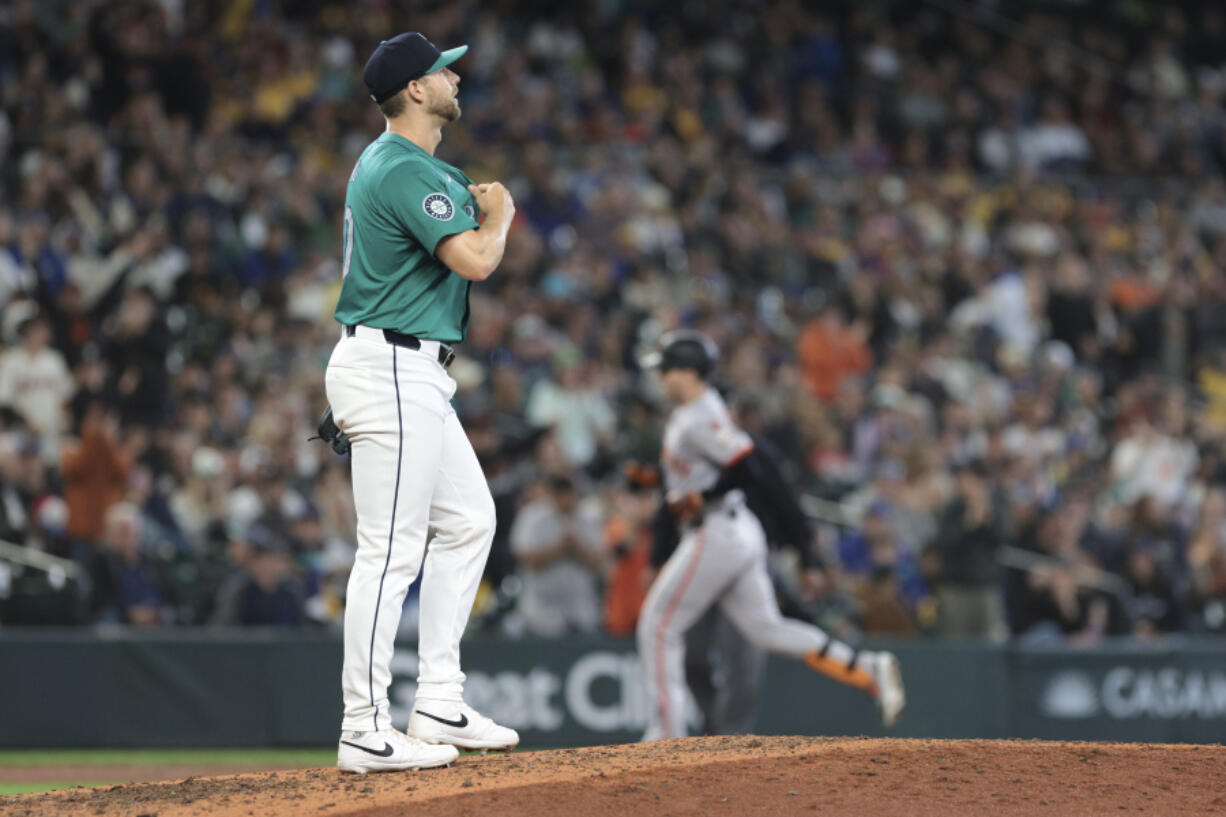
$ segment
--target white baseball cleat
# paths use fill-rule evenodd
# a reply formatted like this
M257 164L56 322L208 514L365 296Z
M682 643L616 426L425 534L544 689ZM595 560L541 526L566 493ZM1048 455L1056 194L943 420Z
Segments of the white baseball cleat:
M362 774L373 772L419 769L448 766L458 758L459 753L453 746L429 744L391 728L374 731L350 731L342 733L338 746L338 768L344 771Z
M460 749L486 751L509 751L519 744L519 736L515 730L499 725L463 702L420 700L415 706L408 725L408 734L429 744L449 744Z
M885 726L894 726L905 707L905 693L898 659L891 652L873 652L869 657L866 667L876 683L878 692L876 700Z

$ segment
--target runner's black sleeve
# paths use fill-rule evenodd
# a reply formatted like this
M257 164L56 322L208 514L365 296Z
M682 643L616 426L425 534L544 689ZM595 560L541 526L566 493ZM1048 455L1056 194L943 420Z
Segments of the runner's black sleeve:
M758 445L747 455L723 470L714 486L703 494L705 498L714 498L734 489L742 490L750 507L763 521L769 515L770 526L776 529L780 543L796 548L804 568L818 568L823 565L810 545L812 533L808 520L801 508L792 489L787 483L774 459Z

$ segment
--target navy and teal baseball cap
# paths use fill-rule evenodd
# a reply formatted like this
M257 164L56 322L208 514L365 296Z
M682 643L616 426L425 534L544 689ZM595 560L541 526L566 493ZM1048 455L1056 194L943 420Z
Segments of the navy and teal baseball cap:
M442 52L419 32L406 32L390 39L382 41L369 58L363 73L363 78L373 100L380 104L398 93L411 81L438 70L454 62L466 53L468 46L462 45Z

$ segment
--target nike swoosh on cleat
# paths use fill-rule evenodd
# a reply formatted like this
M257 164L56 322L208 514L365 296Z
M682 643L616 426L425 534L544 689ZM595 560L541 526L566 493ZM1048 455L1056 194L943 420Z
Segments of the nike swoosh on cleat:
M347 741L342 740L341 743L379 757L387 757L391 756L393 752L393 748L389 743L385 742L382 750L377 750Z
M416 710L418 714L449 726L457 728L462 728L467 726L469 722L466 715L462 713L460 719L456 720L449 720L420 710Z

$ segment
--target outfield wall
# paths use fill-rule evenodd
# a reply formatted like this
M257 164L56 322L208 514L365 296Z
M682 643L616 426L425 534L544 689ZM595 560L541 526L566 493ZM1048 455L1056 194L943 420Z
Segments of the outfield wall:
M105 637L82 631L0 631L0 747L326 745L337 738L341 641L325 635L177 630ZM1080 650L1017 648L929 641L889 644L901 658L908 687L909 708L893 735L956 738L1040 738L1220 742L1226 734L1226 640L1189 640L1145 649L1127 643ZM501 722L519 729L526 746L555 746L632 741L640 737L648 708L632 642L608 639L549 641L472 639L463 645L469 702ZM858 694L813 674L794 661L770 660L756 730L767 734L884 735L870 704ZM403 727L414 690L416 654L402 648L394 659L393 716Z

